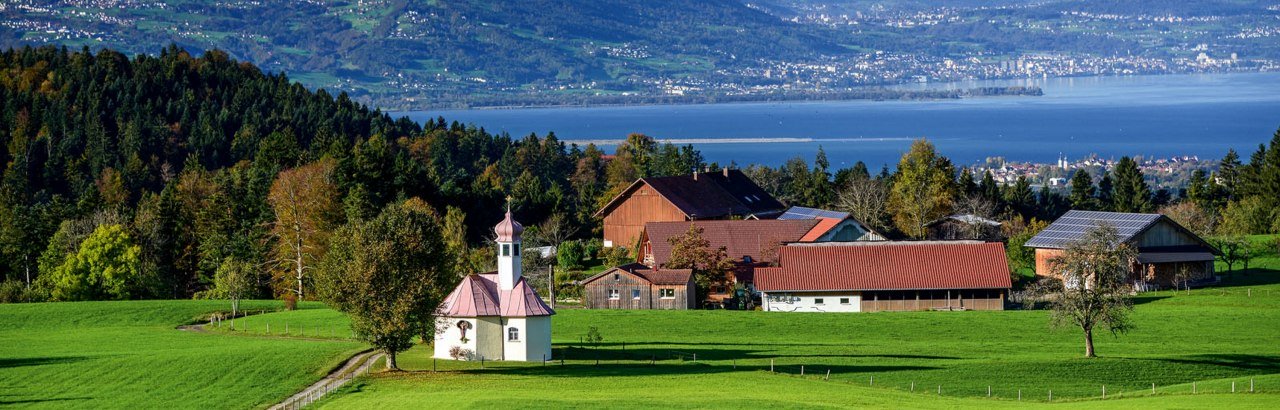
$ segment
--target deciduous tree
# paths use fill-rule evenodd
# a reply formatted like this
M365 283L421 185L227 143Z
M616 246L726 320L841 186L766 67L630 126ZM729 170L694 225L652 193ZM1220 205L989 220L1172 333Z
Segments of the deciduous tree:
M281 290L292 293L300 300L308 295L305 289L309 273L324 255L327 248L329 236L340 220L342 212L338 197L338 190L333 180L334 162L330 159L323 159L314 163L281 172L273 184L267 198L273 209L276 217L272 225L271 235L276 240L274 277Z
M371 220L349 224L336 231L317 277L322 300L351 317L353 329L359 337L387 354L387 370L397 370L397 354L411 347L414 335L434 335L438 310L443 299L459 280L451 270L451 257L441 235L439 218L428 209L401 204L392 204Z
M1052 323L1057 326L1077 326L1083 331L1085 346L1085 357L1096 357L1094 342L1094 330L1102 328L1116 335L1129 331L1133 326L1128 314L1132 311L1128 281L1131 274L1131 266L1136 262L1137 252L1131 245L1122 242L1115 227L1104 223L1086 232L1083 238L1068 246L1060 257L1053 258L1050 262L1054 270L1062 275L1062 285L1052 296Z
M933 145L926 140L920 139L914 142L908 152L902 157L890 192L889 205L893 215L893 220L900 230L913 238L923 238L925 234L925 224L944 215L951 210L953 199L953 176L948 161L938 156Z
M705 300L712 285L725 285L728 281L727 274L734 268L734 261L728 257L725 246L713 249L709 241L702 237L703 229L694 224L690 224L690 228L683 234L671 237L668 241L672 247L670 260L661 267L668 269L692 269L698 294Z

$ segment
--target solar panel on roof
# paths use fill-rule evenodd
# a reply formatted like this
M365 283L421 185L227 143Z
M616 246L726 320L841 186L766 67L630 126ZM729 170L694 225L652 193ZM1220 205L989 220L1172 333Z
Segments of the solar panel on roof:
M824 218L843 219L848 217L848 213L819 209L803 207L793 206L777 218L783 220Z
M1091 211L1078 211L1074 210L1068 212L1037 235L1026 242L1025 246L1040 248L1063 248L1084 237L1085 233L1103 223L1109 224L1116 228L1122 241L1127 241L1160 219L1160 214L1146 214Z

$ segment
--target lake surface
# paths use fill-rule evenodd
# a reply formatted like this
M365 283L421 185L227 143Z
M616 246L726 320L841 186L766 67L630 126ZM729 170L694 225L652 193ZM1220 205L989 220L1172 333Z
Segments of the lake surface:
M874 170L884 164L892 167L914 139L924 137L935 143L941 153L964 165L999 155L1015 161L1054 162L1060 153L1074 159L1097 153L1103 157L1195 155L1217 159L1234 147L1245 159L1261 143L1267 142L1280 125L1280 73L1253 73L1011 80L900 86L955 88L996 85L1033 85L1043 87L1044 97L1000 97L934 101L842 101L516 109L446 110L397 113L421 121L438 116L517 136L552 131L565 142L593 142L610 152L629 133L636 132L681 143L693 143L709 161L743 165L754 163L777 165L797 155L810 161L820 145L837 169L861 160Z

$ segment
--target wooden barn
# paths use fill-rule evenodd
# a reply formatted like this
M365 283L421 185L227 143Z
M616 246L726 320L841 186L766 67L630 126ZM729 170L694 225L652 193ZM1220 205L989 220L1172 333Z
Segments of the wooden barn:
M1108 224L1116 228L1122 240L1138 249L1138 259L1131 279L1136 289L1143 290L1174 287L1176 274L1186 272L1190 283L1201 284L1216 281L1213 259L1221 252L1203 239L1166 216L1155 214L1125 213L1072 210L1055 221L1034 237L1026 242L1025 246L1035 249L1036 275L1059 277L1052 265L1053 258L1060 256L1067 247L1101 224Z
M594 215L603 219L603 243L605 247L621 246L633 248L647 222L761 218L773 218L785 209L784 205L763 190L740 171L726 168L718 172L698 173L687 175L639 179L620 193Z
M779 251L779 266L756 268L755 286L761 293L763 309L767 311L794 312L864 312L932 310L1003 310L1005 298L1011 286L1011 277L1003 244L974 241L925 242L873 242L788 244Z
M583 307L594 309L646 309L677 310L692 309L696 307L694 282L690 269L654 269L638 264L630 264L606 270L580 282L583 287Z

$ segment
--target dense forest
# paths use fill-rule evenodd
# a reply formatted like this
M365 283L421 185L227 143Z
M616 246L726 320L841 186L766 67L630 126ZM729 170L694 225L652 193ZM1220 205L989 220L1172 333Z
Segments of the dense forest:
M197 57L173 46L154 56L41 47L0 52L0 160L4 165L0 191L0 295L7 300L49 300L217 297L229 272L253 271L251 297L314 298L307 272L319 262L334 233L396 205L438 214L456 273L488 269L494 250L486 245L506 203L529 228L530 243L575 244L562 248L597 253L600 221L591 215L635 178L720 169L721 164L708 164L692 146L672 146L635 133L613 153L559 142L554 134L511 137L439 118L422 124L390 117L339 95L315 91L214 50ZM843 209L891 237L920 238L922 224L950 213L971 213L1005 221L1009 238L1024 235L1071 208L1128 211L1165 211L1199 232L1229 234L1273 232L1279 229L1276 192L1280 192L1280 131L1245 162L1231 152L1213 175L1197 174L1185 192L1152 191L1134 162L1125 158L1113 172L1098 175L1076 172L1070 193L1033 189L1027 180L1001 187L989 176L961 172L926 141L917 141L895 169L869 170L862 164L834 170L821 150L812 162L796 158L777 168L750 165L743 170L787 204Z

